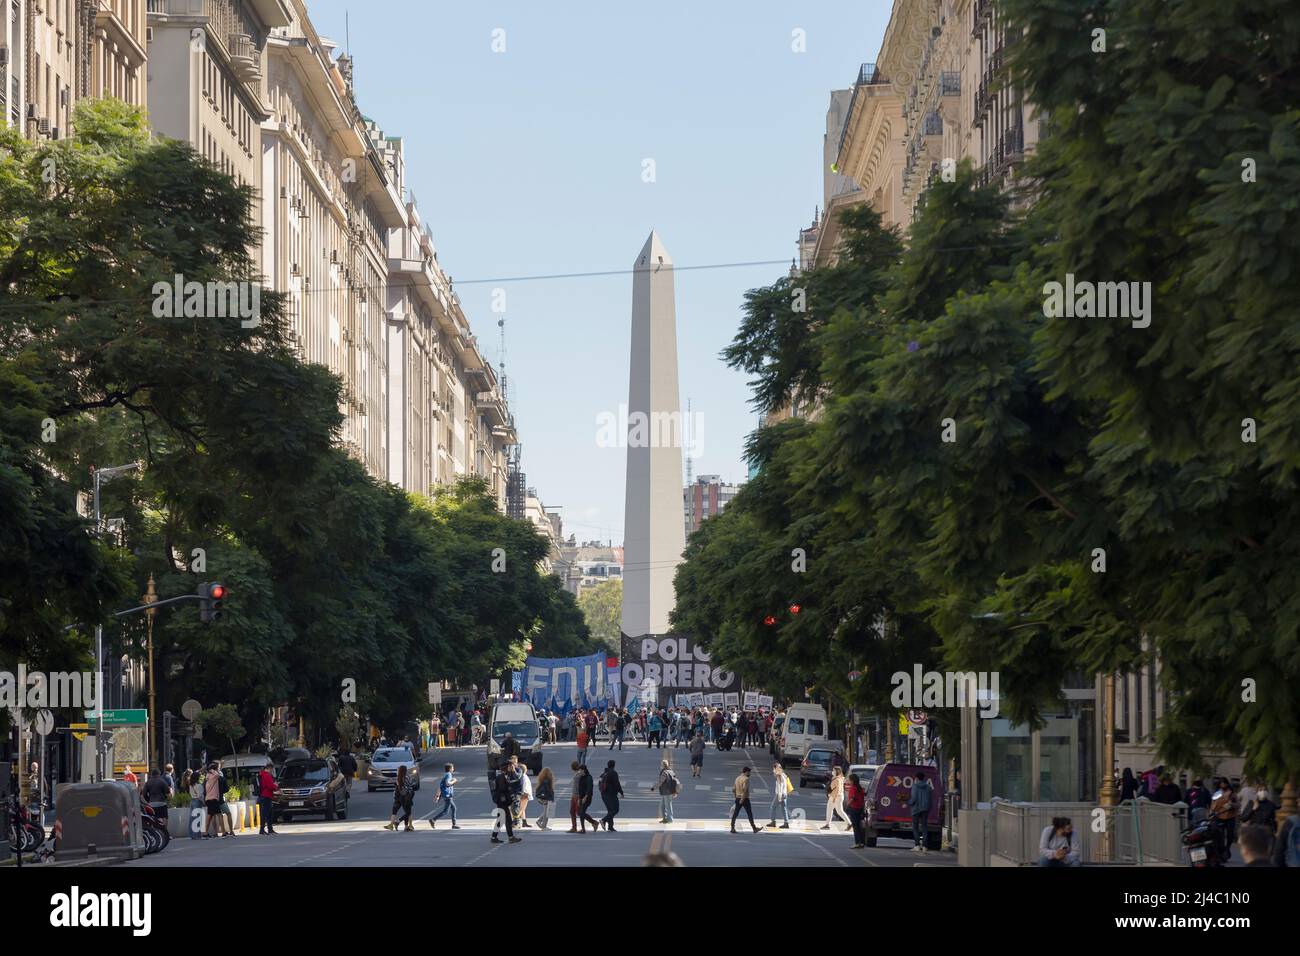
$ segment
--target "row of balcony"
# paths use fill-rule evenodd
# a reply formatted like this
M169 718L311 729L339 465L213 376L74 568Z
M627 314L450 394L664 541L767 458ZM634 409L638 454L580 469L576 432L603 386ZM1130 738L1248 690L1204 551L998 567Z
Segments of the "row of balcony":
M979 171L976 178L977 186L983 187L996 180L1000 180L1009 170L1024 159L1024 126L1015 126L1004 130L990 151L985 164Z

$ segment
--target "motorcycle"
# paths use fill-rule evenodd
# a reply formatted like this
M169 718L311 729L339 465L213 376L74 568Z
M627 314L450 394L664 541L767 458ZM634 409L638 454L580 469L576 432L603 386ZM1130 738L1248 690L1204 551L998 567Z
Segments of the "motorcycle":
M149 855L160 852L169 845L171 837L165 816L160 814L151 806L141 800L142 835L144 840L145 854Z
M43 827L32 818L27 807L14 795L10 797L9 812L9 832L8 836L11 850L16 854L27 853L37 850L45 844L47 835Z
M1225 866L1230 855L1226 829L1220 822L1211 817L1207 817L1183 832L1182 843L1188 852L1189 866L1193 868L1215 868Z

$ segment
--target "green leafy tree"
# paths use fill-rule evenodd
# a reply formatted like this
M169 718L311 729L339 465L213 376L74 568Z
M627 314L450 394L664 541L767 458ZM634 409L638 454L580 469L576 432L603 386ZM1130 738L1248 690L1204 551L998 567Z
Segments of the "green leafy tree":
M201 733L211 733L229 742L231 754L237 753L236 741L242 740L246 733L238 708L234 704L222 703L201 711L194 721Z
M578 594L577 602L594 639L604 648L616 655L621 653L621 625L623 586L622 580L615 578L584 589Z

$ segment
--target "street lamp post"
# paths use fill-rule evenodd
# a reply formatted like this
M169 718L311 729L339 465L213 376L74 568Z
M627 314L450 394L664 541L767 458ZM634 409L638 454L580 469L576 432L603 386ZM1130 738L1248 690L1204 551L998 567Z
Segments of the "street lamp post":
M96 780L102 782L104 778L103 714L106 702L103 658L102 625L97 624L95 629L96 655L97 706L96 753ZM101 529L100 490L103 482L117 476L141 468L141 462L135 462L124 465L93 470L94 533L98 536Z

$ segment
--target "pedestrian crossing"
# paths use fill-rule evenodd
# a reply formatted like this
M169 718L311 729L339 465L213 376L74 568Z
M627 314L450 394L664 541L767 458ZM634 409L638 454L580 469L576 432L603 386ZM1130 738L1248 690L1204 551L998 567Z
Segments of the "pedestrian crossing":
M395 840L401 835L412 837L416 834L435 837L490 833L494 825L496 814L476 815L461 815L458 820L460 829L453 831L448 816L439 820L436 829L430 829L426 817L415 821L416 831L407 834L404 830L384 831L382 821L295 822L291 824L281 824L277 834L282 836L339 835L370 833L391 833ZM627 817L620 815L616 821L617 832L728 832L730 828L729 813L721 818L678 817L671 824L664 824L656 817L647 816ZM837 828L829 831L820 830L821 820L792 820L790 829L764 828L763 835L817 837L835 839L840 838L851 839L851 834ZM517 835L540 834L549 839L553 834L568 833L568 819L552 816L553 827L545 831L538 829L534 820L528 828L515 827ZM737 824L738 831L749 833L748 823L742 812ZM756 813L756 823L763 824ZM598 818L604 814L596 812Z

